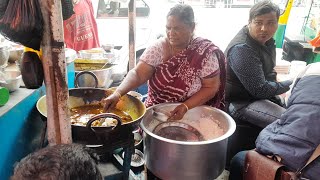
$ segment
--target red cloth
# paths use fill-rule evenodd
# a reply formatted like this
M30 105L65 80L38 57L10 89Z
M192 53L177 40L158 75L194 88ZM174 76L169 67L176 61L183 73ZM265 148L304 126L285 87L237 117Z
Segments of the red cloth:
M218 47L214 45L211 41L204 39L198 37L191 42L187 49L178 54L174 56L170 59L161 64L156 67L156 72L149 81L148 88L148 97L145 103L147 107L157 104L167 102L183 102L187 99L187 95L189 88L196 76L199 76L200 71L203 67L202 66L203 62L210 53L215 53L218 58L219 62L220 74L220 79L221 83L219 89L214 98L208 101L206 104L220 109L224 109L224 94L226 78L225 58L224 55ZM214 76L215 74L209 75Z
M315 47L320 47L320 31L315 38L309 41L310 44Z
M66 46L77 51L100 47L99 41L96 21L95 21L93 8L91 0L80 0L79 3L75 4L74 6L74 10L75 14L74 14L68 19L64 21L64 37Z

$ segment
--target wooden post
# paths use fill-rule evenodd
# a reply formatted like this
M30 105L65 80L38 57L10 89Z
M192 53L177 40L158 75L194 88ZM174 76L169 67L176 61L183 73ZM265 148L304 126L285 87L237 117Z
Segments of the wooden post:
M129 70L133 69L135 67L136 63L135 43L135 39L136 23L136 9L135 0L130 0L128 8L129 20Z
M71 132L71 124L69 119L67 105L68 93L68 89L66 81L66 66L63 33L63 21L61 7L61 0L39 0L44 21L44 32L41 46L42 52L42 60L44 69L46 90L47 114L47 126L48 140L50 145L72 143Z

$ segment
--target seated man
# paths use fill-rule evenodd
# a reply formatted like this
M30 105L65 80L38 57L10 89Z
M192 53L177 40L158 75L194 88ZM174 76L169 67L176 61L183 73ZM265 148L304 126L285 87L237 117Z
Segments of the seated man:
M259 135L256 142L256 151L264 155L278 155L281 159L281 163L285 165L289 170L294 172L303 167L320 143L320 90L320 63L314 63L307 66L305 70L299 74L294 83L288 102L288 107L279 120L267 126ZM231 162L230 176L230 180L241 180L246 150L236 155ZM319 157L302 171L302 177L308 178L312 180L319 179L320 175L320 157Z
M13 176L10 178L13 180L55 180L59 179L64 180L81 180L79 179L88 180L101 180L102 178L97 166L97 158L90 149L78 144L69 144L65 145L57 145L49 147L44 148L27 156L20 161L15 168Z
M278 119L285 109L277 104L281 104L275 97L288 91L292 81L277 82L276 78L277 74L274 70L276 58L275 43L273 36L277 29L280 12L279 7L270 1L260 1L253 6L250 10L248 25L244 26L229 44L225 52L227 59L227 73L226 100L229 105L228 110L232 117L236 120L244 121L259 127L263 128L277 119Z

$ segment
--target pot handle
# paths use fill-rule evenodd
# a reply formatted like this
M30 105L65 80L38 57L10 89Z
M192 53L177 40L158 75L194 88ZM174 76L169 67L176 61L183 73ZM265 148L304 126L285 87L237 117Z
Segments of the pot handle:
M122 123L121 119L118 115L111 113L102 113L94 116L87 122L86 127L87 128L91 131L95 133L97 131L92 127L92 123L97 120L101 118L113 118L117 120L117 125L112 128L112 130L113 130L118 127L122 125Z
M94 88L97 88L98 86L98 79L97 77L93 72L89 71L82 71L78 73L77 74L75 77L75 82L74 80L75 88L78 88L79 86L79 77L84 74L88 74L92 76L94 78L95 84Z

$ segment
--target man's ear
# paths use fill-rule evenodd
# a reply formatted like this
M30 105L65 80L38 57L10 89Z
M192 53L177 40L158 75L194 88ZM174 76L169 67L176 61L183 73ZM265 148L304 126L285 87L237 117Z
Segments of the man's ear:
M251 25L249 25L253 22L252 21L248 21L248 23L247 27L249 31L250 34L251 31Z

